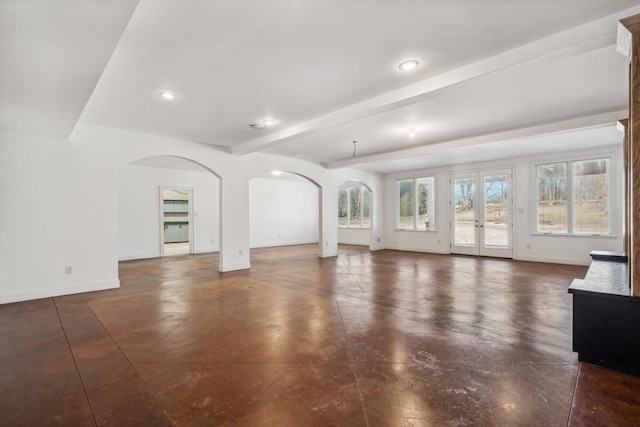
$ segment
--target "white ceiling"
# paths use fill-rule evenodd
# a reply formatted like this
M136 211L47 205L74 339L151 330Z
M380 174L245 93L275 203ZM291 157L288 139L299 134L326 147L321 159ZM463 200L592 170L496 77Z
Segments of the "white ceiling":
M617 20L640 13L639 0L420 0L307 1L245 0L38 1L0 0L0 125L1 129L67 138L79 121L196 141L238 155L261 152L310 160L331 168L348 166L386 173L538 152L542 149L561 150L617 143L620 137L613 130L614 122L626 115L628 59L615 51ZM398 63L407 58L419 59L421 66L412 72L398 70ZM277 126L259 131L248 128L266 117L278 120ZM169 103L157 95L167 89L178 97ZM408 138L408 127L416 127L416 138ZM352 140L358 140L355 158Z

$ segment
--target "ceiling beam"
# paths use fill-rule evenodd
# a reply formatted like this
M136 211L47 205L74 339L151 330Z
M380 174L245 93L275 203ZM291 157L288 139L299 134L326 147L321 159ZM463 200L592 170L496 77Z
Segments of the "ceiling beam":
M632 13L640 13L640 5L607 17L590 22L485 59L441 74L327 114L236 146L231 149L231 154L242 155L271 148L307 135L380 114L401 107L419 102L437 93L449 90L458 90L466 84L473 85L484 79L494 79L522 68L552 63L616 44L617 21Z
M496 133L477 136L421 146L402 150L352 158L328 164L327 168L331 169L356 166L362 164L368 164L427 155L454 149L490 143L518 140L538 136L565 132L573 130L614 124L629 113L625 109L606 113L539 125Z

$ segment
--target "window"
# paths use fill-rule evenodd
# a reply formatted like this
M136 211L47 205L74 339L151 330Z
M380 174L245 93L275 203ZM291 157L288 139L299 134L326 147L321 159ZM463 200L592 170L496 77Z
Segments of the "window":
M397 229L416 230L435 230L434 185L435 180L434 177L422 177L420 178L402 179L396 181L397 193L396 209L397 207L396 224Z
M370 228L371 192L363 185L351 185L347 187L342 187L338 189L338 226L352 228Z
M573 188L573 204L574 208L573 223L573 230L577 233L608 234L610 230L609 221L609 194L608 159L574 162L572 166Z
M568 211L567 198L567 163L555 163L537 166L537 207L538 211L537 216L537 232L559 232L566 233L568 230L567 215Z
M605 158L591 160L571 161L536 165L537 198L536 231L544 233L590 234L610 234L609 207L609 178L608 174L610 160Z

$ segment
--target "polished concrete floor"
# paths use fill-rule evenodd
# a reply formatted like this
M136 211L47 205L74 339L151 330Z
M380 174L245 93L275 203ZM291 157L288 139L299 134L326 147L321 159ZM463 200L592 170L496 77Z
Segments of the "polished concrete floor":
M337 258L317 259L315 245L253 250L251 271L218 274L215 254L124 262L120 264L121 289L32 301L0 306L0 426L165 426L567 426L640 426L640 378L580 363L571 349L571 295L566 292L571 279L585 275L585 267L518 262L507 260L383 251L370 253L365 247L343 246Z

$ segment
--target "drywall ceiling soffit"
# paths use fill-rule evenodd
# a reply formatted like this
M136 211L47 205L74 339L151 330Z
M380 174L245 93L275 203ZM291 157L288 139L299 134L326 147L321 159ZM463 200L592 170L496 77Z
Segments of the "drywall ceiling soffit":
M0 130L66 138L70 135L119 41L138 3L134 0L100 2L91 1L1 0L0 5Z
M81 118L83 122L196 141L229 148L234 155L260 151L328 164L348 160L349 153L338 159L321 157L336 150L323 146L334 142L314 143L314 138L342 127L357 137L373 129L364 125L368 119L395 120L414 106L427 105L433 96L453 111L461 91L493 85L494 93L505 99L514 88L506 83L511 75L541 70L552 76L556 66L615 45L616 18L627 14L634 1L525 1L511 2L470 0L453 2L380 2L148 1L141 2ZM537 100L535 110L523 102L520 111L525 120L510 122L507 128L529 127L544 120L549 108L539 111L539 104L553 105L556 81L545 82L549 101ZM438 137L438 141L504 131L504 122L486 121L481 130L460 120ZM621 108L619 97L601 99L601 93L584 79L584 89L576 99L567 90L565 107L582 99L605 104L610 108ZM405 57L417 57L424 64L413 74L402 74L396 66ZM247 125L271 116L281 121L276 128L252 131ZM397 151L397 141L390 138L371 152ZM156 95L164 89L174 90L179 98L168 104ZM517 87L522 100L542 94ZM513 107L513 101L501 111L494 105L494 116L507 115ZM570 78L579 87L580 75ZM527 16L527 20L516 20L513 16ZM586 108L581 114L596 114Z
M531 69L523 68L499 79L486 79L473 85L467 84L464 89L435 94L421 101L381 114L342 125L315 132L264 150L268 153L322 162L332 167L355 166L385 157L404 156L411 157L436 145L461 141L465 144L490 142L496 138L504 139L503 133L508 132L509 139L531 136L531 132L555 132L616 122L627 106L626 60L613 49L603 48L592 52ZM351 140L359 140L357 156L353 158ZM584 69L579 80L573 78L576 69ZM583 85L586 80L593 87L586 91ZM408 127L415 127L415 136L410 136ZM543 124L553 124L549 130Z
M610 124L626 116L625 111L628 107L628 60L615 52L615 38L607 36L607 41L603 46L571 56L558 57L549 62L526 66L518 65L435 91L420 99L414 97L411 103L344 124L322 127L278 140L273 145L261 148L264 152L319 162L332 167L355 167L369 170L388 171L391 165L383 166L382 159L394 160L393 170L403 169L397 159L403 158L415 160L416 155L432 152L432 146L456 147L528 137L534 132L550 133ZM502 147L501 155L514 158L519 152L518 145ZM351 142L358 140L358 155L353 158ZM569 137L564 145L567 150L576 145ZM407 130L414 127L416 133L412 138ZM375 170L368 162L376 162Z
M601 149L607 152L612 147L621 145L623 136L614 123L604 125L590 126L568 130L545 133L555 127L564 130L565 126L544 125L544 129L530 129L530 136L524 136L512 139L507 138L514 133L478 137L475 141L468 142L464 140L441 144L415 150L411 153L405 153L371 157L359 164L351 167L383 174L404 173L408 171L418 171L433 168L503 160L568 152L576 150L588 150ZM484 141L478 142L479 138Z

